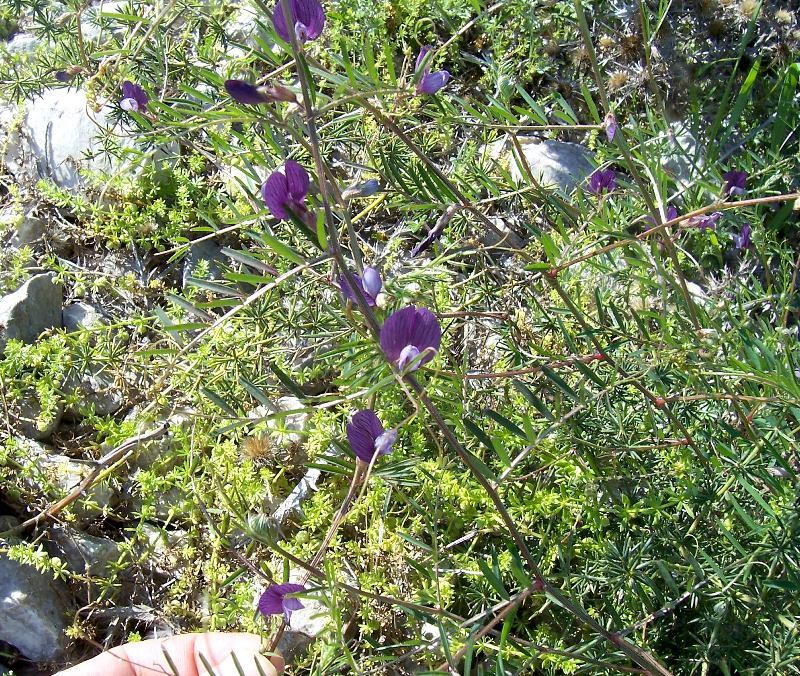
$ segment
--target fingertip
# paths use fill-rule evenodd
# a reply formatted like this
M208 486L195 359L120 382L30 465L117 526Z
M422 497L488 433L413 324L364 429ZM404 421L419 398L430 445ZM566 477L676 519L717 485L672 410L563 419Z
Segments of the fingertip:
M269 660L261 654L252 652L250 653L239 651L233 653L221 663L217 667L215 671L216 676L278 676L283 673L283 668L279 669Z

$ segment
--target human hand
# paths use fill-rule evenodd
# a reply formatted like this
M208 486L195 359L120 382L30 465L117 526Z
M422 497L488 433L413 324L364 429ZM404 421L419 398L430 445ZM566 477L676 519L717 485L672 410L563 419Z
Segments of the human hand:
M267 658L260 654L261 638L253 634L216 632L178 635L164 639L156 639L122 645L67 670L60 672L54 676L209 676L203 659L213 668L213 676L280 676L283 672L283 660L279 657ZM241 671L236 666L237 660Z

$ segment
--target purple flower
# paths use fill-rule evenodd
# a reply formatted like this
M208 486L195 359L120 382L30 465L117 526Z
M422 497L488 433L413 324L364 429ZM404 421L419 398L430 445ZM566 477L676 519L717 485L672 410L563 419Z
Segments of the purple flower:
M284 584L271 584L261 596L258 603L258 608L261 613L266 616L283 614L286 621L288 624L292 612L304 608L300 600L295 598L286 598L287 595L305 591L305 586L293 583L286 583Z
M250 105L255 105L279 101L285 101L296 102L297 98L294 92L280 85L269 86L257 86L242 80L233 79L225 81L224 86L229 95L235 100L240 103Z
M141 112L146 110L149 101L149 97L141 86L126 80L122 85L122 98L120 102L120 107L124 110Z
M616 172L612 169L597 169L590 176L588 189L592 193L598 195L606 192L610 192L617 188L616 177Z
M739 234L733 236L735 248L739 250L747 249L752 247L751 236L752 228L749 223L744 223Z
M450 73L445 70L438 71L431 73L429 64L422 67L426 56L431 50L431 46L426 45L422 47L416 61L415 69L415 73L421 73L416 89L418 94L434 94L446 85L451 77Z
M717 223L722 216L722 212L714 212L708 215L696 216L688 219L686 223L687 227L695 227L701 230L703 230L716 227Z
M287 0L290 16L294 23L293 28L297 41L302 44L307 41L316 39L322 32L325 22L325 13L319 0ZM273 10L272 17L274 27L277 34L286 42L290 42L290 34L286 22L282 0L278 0Z
M262 187L262 196L267 206L275 218L287 220L292 212L299 217L303 217L306 212L305 200L309 190L310 180L308 173L300 164L293 160L287 160L281 170L274 171L267 179Z
M675 219L678 215L677 208L673 206L668 206L666 213L666 221L670 221ZM656 221L654 217L649 215L644 218L654 225L657 225Z
M398 436L397 430L393 429L386 431L375 412L369 409L356 412L346 427L347 437L352 450L358 459L366 463L370 463L376 455L384 455L389 453Z
M433 313L426 309L416 307L412 305L395 312L387 318L380 332L380 344L383 351L389 360L397 365L400 370L405 370L410 363L416 360L411 370L415 370L420 366L432 360L441 343L441 328L437 319ZM422 354L421 358L417 359Z
M615 116L613 112L609 112L605 117L604 121L607 137L609 142L613 142L617 129L617 122Z
M749 174L745 171L732 170L723 174L723 177L726 181L725 185L723 189L723 194L730 195L742 195L745 191L746 181Z
M382 281L378 271L371 267L366 267L363 272L363 276L351 275L356 284L363 294L365 299L370 307L375 307L377 297L381 290L382 286ZM339 277L339 285L344 296L355 305L357 302L356 296L345 275Z

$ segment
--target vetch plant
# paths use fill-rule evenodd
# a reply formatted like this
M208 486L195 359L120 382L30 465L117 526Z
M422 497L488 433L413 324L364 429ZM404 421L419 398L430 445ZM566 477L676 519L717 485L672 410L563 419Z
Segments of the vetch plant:
M705 215L695 216L687 220L686 223L687 227L692 227L700 229L698 230L714 229L722 216L722 212L715 212Z
M616 189L617 185L616 178L616 172L612 169L597 169L589 176L588 190L595 195L599 195L611 192Z
M256 105L274 102L296 102L296 94L282 85L262 86L257 86L242 80L233 79L225 81L224 86L228 94L235 100L240 103L247 105Z
M285 583L283 584L271 584L263 593L258 602L258 608L261 613L266 616L275 615L282 615L287 623L290 622L291 612L305 608L301 601L292 595L306 591L305 585L293 583Z
M412 305L395 312L388 317L380 331L380 346L387 358L402 371L413 371L432 360L440 348L441 338L441 327L435 315L425 308L418 308Z
M124 111L146 112L149 101L149 97L141 86L130 81L125 80L121 86L122 92L122 98L119 105Z
M282 168L273 172L262 185L262 196L264 201L274 217L280 219L289 219L291 214L302 220L308 219L308 210L305 204L310 184L310 178L307 172L300 164L293 160L287 160Z
M362 293L369 306L374 308L377 304L377 298L382 288L383 282L377 270L371 267L365 267L362 276L354 275L350 275L354 282ZM357 304L357 298L345 275L339 277L339 285L345 298L351 302Z
M430 59L425 59L432 49L432 47L428 45L422 47L416 60L415 71L419 78L416 89L418 94L425 94L432 95L436 93L445 86L451 77L450 73L446 70L431 72L428 63Z
M726 182L723 188L723 194L728 195L743 195L745 191L748 174L746 171L734 170L730 170L722 175Z
M362 462L369 464L378 456L390 453L393 445L397 439L398 433L396 429L385 430L378 416L371 409L358 411L354 414L346 429L348 441L356 457Z
M300 44L317 39L321 34L325 24L325 12L319 0L286 0L289 11L289 25L287 21L282 0L277 0L272 15L273 24L277 34L288 44L291 40L289 30L291 29Z
M751 235L752 231L752 227L749 223L745 223L738 234L734 234L733 239L735 248L738 250L744 250L752 247Z

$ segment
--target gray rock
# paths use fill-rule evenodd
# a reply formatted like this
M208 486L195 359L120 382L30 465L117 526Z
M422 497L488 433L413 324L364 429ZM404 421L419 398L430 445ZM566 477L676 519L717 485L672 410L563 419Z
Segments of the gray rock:
M525 159L535 180L543 186L557 189L566 194L571 193L577 186L585 181L595 168L592 159L592 153L585 147L579 144L550 140L541 140L529 137L517 137ZM485 157L508 168L514 180L518 183L528 183L528 173L521 164L514 147L507 137L484 147L482 153Z
M685 188L702 169L704 164L703 157L703 149L699 147L697 140L693 134L684 126L680 123L672 123L668 132L669 148L661 164L667 172L672 175L676 182L681 188Z
M106 416L116 413L122 406L124 402L124 394L119 388L112 377L98 368L91 366L88 371L81 373L71 373L67 378L63 387L65 391L76 396L79 401L74 405L70 405L65 412L70 419L79 419L85 410L93 408L95 415Z
M0 353L4 350L6 343L11 339L19 339L26 343L33 343L42 332L48 329L61 326L61 308L63 293L61 284L54 281L54 277L49 274L40 274L31 278L16 291L0 299Z
M7 229L12 229L14 232L9 243L13 247L18 248L35 243L43 238L46 230L44 221L35 215L35 206L29 206L21 211L13 207L5 208L0 215L0 225Z
M219 264L227 260L221 253L222 247L211 240L202 240L190 246L184 260L182 275L182 285L186 287L190 277L198 277L197 267L204 261L207 267L208 273L204 278L212 280L216 280L221 279L221 270Z
M97 326L105 324L105 322L102 311L97 307L87 303L79 302L75 302L64 307L62 311L62 326L69 332L73 332L82 329L90 329Z
M11 38L6 45L8 52L12 54L16 54L20 55L25 54L31 54L35 52L40 42L36 36L28 33L18 33Z
M167 574L185 566L187 562L182 558L181 551L189 542L189 536L185 530L166 530L145 522L139 529L140 534L134 548L134 554L139 561L155 572L162 574Z
M37 463L42 476L37 476L32 481L34 490L45 493L52 499L59 499L64 497L78 485L91 470L92 466L88 463L80 462L66 456L55 454L49 454L40 458ZM119 503L119 496L112 486L107 482L101 482L96 484L82 497L72 503L71 508L80 521L90 521L100 516Z
M0 554L0 640L12 645L28 659L38 662L51 662L63 658L66 645L65 631L68 608L66 591L63 584L29 566L11 560Z
M61 421L64 410L60 403L55 410L44 414L40 403L35 392L31 391L15 408L14 415L21 432L30 439L41 441L49 438L57 428Z
M591 152L585 147L579 144L550 140L540 142L519 138L523 154L535 179L544 187L554 187L568 194L587 179L594 169ZM528 182L527 173L519 167L514 154L510 153L509 163L512 176L517 182Z
M54 88L45 90L40 97L27 101L22 109L7 105L0 112L0 146L6 148L4 161L11 174L23 185L31 185L41 178L52 180L56 185L75 191L82 189L85 184L80 174L81 169L99 172L115 172L123 168L122 162L104 152L99 135L110 129L109 114L113 107L109 104L96 112L82 90L71 88ZM128 148L134 144L134 138L127 138L122 145Z
M118 544L109 538L91 536L68 527L57 525L51 528L49 533L50 537L46 549L51 556L59 556L69 567L75 573L97 576L107 572L111 564L119 558L120 552Z

